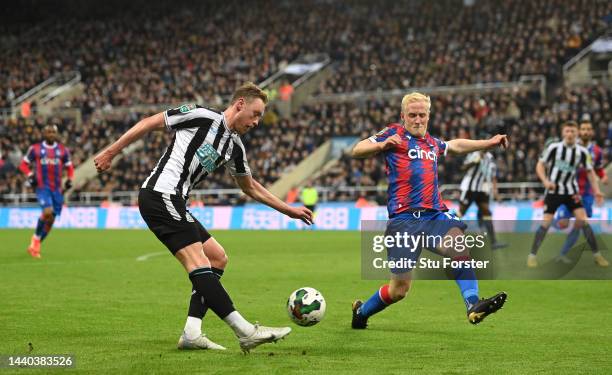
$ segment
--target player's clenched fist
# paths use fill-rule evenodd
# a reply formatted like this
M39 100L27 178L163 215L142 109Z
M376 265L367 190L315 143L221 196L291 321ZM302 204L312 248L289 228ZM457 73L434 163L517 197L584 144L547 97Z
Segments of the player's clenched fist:
M556 189L556 184L552 182L549 180L548 180L543 183L545 188L552 191Z
M493 147L500 146L505 149L508 145L508 142L507 135L503 135L499 134L491 138L490 139L491 144L491 148Z
M382 150L387 150L392 148L402 143L402 139L401 138L398 134L394 134L383 142L382 143Z
M605 198L603 193L601 192L597 192L599 193L595 193L595 201L598 206L603 206L604 202L605 202Z
M99 173L108 170L111 166L112 161L114 156L108 149L105 149L97 155L94 159L94 164L96 168L96 169Z
M288 214L289 217L302 220L305 224L311 225L313 222L313 215L312 211L305 207L292 207L291 211Z

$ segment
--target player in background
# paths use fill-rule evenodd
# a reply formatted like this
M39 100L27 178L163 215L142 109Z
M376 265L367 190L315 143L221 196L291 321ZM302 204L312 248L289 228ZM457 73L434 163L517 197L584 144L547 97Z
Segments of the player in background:
M487 140L457 139L445 142L431 136L427 131L431 105L430 97L419 93L411 93L403 97L401 108L401 115L402 124L392 123L375 135L358 143L351 152L354 158L370 158L380 153L384 155L389 184L387 205L389 218L385 235L432 236L451 236L455 239L463 235L466 225L455 216L449 213L438 189L438 158L444 156L448 153L463 154L507 145L507 136L497 135ZM370 317L404 298L410 289L412 281L410 266L391 268L392 275L388 284L384 285L364 303L358 299L353 303L352 329L365 329ZM479 299L479 289L474 270L468 266L451 270L467 308L467 317L470 323L477 324L490 314L500 309L505 302L507 295L503 292L486 299ZM414 250L407 247L392 246L387 248L389 261L407 260L418 261L422 249L419 245ZM445 257L460 261L470 261L469 251L440 246L432 250Z
M582 230L593 253L593 258L596 264L602 267L607 267L609 263L598 250L598 246L592 229L587 221L587 215L582 202L576 177L578 168L582 167L586 169L587 177L592 186L594 195L599 204L603 202L603 196L596 182L596 176L592 166L591 157L588 150L577 143L577 124L572 121L566 121L562 126L562 141L550 143L536 165L536 174L546 188L544 202L544 212L542 224L536 232L530 253L527 259L527 267L532 268L538 267L537 253L551 225L556 211L561 205L565 205L573 214L575 218L574 229Z
M603 185L607 185L608 179L604 167L602 150L593 140L594 134L593 127L591 123L589 114L584 114L579 127L579 143L588 150L591 156L594 170ZM582 202L586 211L587 217L591 218L593 214L593 204L595 199L592 186L588 179L588 171L583 168L579 168L577 176L579 189L579 193L582 198ZM566 239L557 259L558 261L569 264L573 262L567 255L578 239L580 235L579 229L574 227ZM572 214L565 205L559 207L556 225L562 228L566 228L569 224L569 220Z
M318 202L319 198L319 192L313 184L312 180L309 179L301 190L300 195L300 199L303 205L308 209L313 212L313 219L316 218L316 206ZM314 231L314 225L309 228ZM306 227L303 228L306 229Z
M492 213L489 206L491 194L496 198L498 194L496 173L497 168L493 154L489 152L481 151L469 153L462 166L462 170L466 172L462 180L460 187L461 190L460 203L458 214L459 219L463 217L471 204L475 202L478 208L478 212L477 217L479 226L485 229L491 241L491 245L492 249L498 249L508 246L504 243L497 242L492 219Z
M222 112L192 104L171 109L146 118L138 122L115 142L96 156L94 163L99 173L111 168L112 159L127 146L154 130L165 130L173 132L174 136L158 163L141 187L138 200L140 212L148 227L182 265L189 277L192 288L187 320L177 345L179 349L207 349L224 350L224 347L215 343L202 334L201 328L202 320L209 308L233 330L243 351L247 352L261 344L275 342L292 332L289 327L267 327L250 323L236 310L230 297L220 282L228 259L224 249L189 211L186 203L191 188L222 166L226 167L238 185L246 195L294 219L300 219L307 224L312 224L312 212L306 208L289 206L271 193L253 178L247 160L245 148L240 137L258 125L263 115L267 101L267 95L250 81L236 90L227 108Z
M68 148L58 142L58 127L52 124L44 127L43 132L43 141L30 146L19 167L20 171L27 176L27 184L34 189L39 203L42 208L42 213L38 220L35 232L31 238L31 242L27 250L32 257L40 258L41 243L47 236L51 230L56 217L60 215L64 201L61 183L64 170L68 173L63 189L69 190L72 186L72 181L74 174L74 168L72 164ZM32 164L33 170L29 169Z

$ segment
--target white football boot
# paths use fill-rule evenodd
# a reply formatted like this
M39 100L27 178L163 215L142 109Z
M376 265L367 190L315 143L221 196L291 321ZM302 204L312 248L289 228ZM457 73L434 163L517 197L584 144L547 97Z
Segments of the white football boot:
M258 324L255 324L255 330L250 336L244 337L239 338L240 347L244 353L248 353L252 349L262 344L274 342L274 343L288 335L291 331L291 328L287 327L281 327L279 328L262 326Z
M184 333L183 333L180 338L176 347L180 350L196 350L200 349L222 350L226 350L226 348L222 346L215 343L209 339L203 334L195 339L191 340L187 339Z

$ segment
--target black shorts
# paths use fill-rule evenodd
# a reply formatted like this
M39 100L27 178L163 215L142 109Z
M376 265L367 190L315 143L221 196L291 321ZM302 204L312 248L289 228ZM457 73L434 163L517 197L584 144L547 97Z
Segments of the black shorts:
M206 242L211 236L201 223L190 214L186 206L185 200L180 197L175 195L165 194L149 189L140 189L138 201L140 213L149 228L164 245L174 254L181 249L194 243L201 242Z
M571 213L578 208L582 208L583 206L582 201L580 195L568 195L550 194L546 194L544 201L544 213L549 214L554 214L561 205L565 205Z
M463 205L468 206L475 202L479 206L483 203L488 203L490 200L490 195L484 192L466 191L468 192L462 192L460 202Z

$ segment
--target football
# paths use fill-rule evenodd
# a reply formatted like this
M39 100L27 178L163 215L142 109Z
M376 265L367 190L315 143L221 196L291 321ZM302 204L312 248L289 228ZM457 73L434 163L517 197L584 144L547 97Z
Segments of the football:
M311 326L316 324L322 320L325 314L326 308L326 303L324 298L320 292L313 288L309 287L304 287L296 290L289 296L287 303L287 309L289 316L294 323L301 326Z

